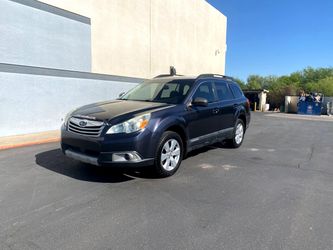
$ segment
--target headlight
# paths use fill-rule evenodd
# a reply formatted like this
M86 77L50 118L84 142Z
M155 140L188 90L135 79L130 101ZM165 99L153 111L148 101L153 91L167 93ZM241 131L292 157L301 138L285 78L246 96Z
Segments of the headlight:
M150 118L151 115L149 114L145 114L133 118L129 120L119 124L113 125L107 132L107 134L128 133L132 133L143 129L148 125Z

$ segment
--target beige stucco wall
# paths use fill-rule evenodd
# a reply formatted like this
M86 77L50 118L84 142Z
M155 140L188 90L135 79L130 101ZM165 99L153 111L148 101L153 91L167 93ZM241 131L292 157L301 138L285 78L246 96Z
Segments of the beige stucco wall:
M178 74L195 75L202 73L217 73L224 74L225 68L226 38L226 30L227 20L225 16L203 0L74 0L41 0L43 2L83 15L91 18L92 32L92 72L148 78L164 73L168 73L170 65L175 65Z

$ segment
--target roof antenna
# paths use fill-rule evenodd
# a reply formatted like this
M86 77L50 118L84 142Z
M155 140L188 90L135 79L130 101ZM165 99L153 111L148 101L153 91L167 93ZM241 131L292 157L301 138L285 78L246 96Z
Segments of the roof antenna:
M176 68L174 66L170 66L170 74L171 76L175 76L176 74Z

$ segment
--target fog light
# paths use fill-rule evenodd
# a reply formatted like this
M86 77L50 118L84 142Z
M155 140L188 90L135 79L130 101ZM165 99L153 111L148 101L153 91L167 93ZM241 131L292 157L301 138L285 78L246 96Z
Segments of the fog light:
M141 160L141 158L137 152L133 151L129 152L123 152L113 153L112 156L112 161L117 162L137 161L139 161Z

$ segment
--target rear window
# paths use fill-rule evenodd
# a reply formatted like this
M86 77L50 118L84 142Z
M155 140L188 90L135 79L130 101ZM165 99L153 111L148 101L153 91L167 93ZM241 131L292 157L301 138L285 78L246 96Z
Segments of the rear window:
M240 98L244 96L242 91L241 90L238 85L234 84L230 84L230 87L235 97L236 98Z

